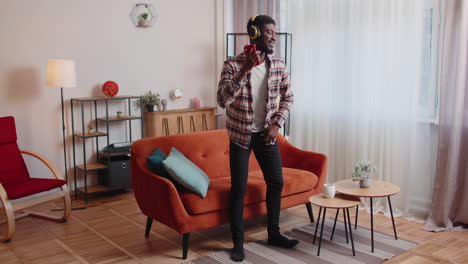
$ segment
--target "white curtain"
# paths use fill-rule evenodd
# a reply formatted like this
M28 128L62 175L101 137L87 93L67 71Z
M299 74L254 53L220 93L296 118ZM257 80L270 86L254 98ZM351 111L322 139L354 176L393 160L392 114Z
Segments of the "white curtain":
M401 193L391 198L395 214L423 220L428 214L434 177L437 133L437 127L434 123L436 110L435 75L437 58L433 58L437 42L434 28L438 27L438 2L419 0L281 0L281 30L293 33L292 62L292 79L295 102L291 111L291 124L290 141L298 147L323 153L329 156L329 168L328 183L344 179L350 179L354 163L363 160L372 161L377 167L376 178L394 183L401 187ZM387 201L376 199L374 209L388 214Z
M441 51L440 90L440 120L437 168L433 191L431 214L424 228L425 230L438 231L448 230L452 231L465 229L468 224L468 96L468 0L451 0L446 2L444 22L444 31Z

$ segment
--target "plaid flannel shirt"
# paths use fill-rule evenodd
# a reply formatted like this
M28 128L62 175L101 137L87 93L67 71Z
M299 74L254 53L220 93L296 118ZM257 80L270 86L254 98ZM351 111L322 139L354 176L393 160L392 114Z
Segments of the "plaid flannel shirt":
M226 126L231 141L242 148L248 148L250 142L252 130L253 110L253 101L250 80L251 73L248 73L246 77L242 79L240 70L243 64L246 54L242 53L225 61L223 67L217 93L217 99L219 106L226 109ZM284 124L293 101L293 94L290 88L290 84L289 75L285 65L280 59L268 55L265 59L269 69L267 92L265 107L266 111L265 128L272 124L276 124L281 128ZM278 96L280 96L279 105L277 100Z

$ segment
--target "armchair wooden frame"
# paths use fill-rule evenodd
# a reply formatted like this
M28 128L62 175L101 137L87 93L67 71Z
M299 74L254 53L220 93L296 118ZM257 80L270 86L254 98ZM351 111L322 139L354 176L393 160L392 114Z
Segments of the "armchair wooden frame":
M60 187L61 191L56 192L13 204L9 198L2 184L0 182L0 198L2 205L1 210L3 210L6 218L7 229L5 234L0 234L0 242L9 242L15 231L15 220L29 215L49 220L60 222L65 222L69 216L71 211L71 197L66 183ZM55 216L51 214L29 210L25 210L26 208L58 198L63 197L64 203L63 216ZM31 151L21 150L21 153L36 158L46 165L56 179L60 179L63 180L63 177L57 168L46 158L42 155ZM20 213L15 216L14 211L20 211Z

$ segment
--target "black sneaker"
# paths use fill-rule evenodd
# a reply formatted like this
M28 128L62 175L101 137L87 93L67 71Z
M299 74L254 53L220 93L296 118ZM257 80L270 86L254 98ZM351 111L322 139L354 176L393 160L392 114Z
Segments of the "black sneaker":
M245 259L245 255L243 245L241 244L239 245L235 245L233 249L231 251L231 259L236 262L240 262L244 260Z
M277 246L289 249L294 247L300 242L297 240L293 239L289 239L286 237L278 233L279 234L274 235L270 235L267 242L269 246L270 245Z

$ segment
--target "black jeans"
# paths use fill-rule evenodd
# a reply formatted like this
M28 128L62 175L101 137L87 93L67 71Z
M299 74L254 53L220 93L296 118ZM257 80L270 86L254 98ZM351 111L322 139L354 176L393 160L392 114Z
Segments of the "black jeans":
M273 145L266 145L263 138L262 133L252 133L250 145L248 149L242 148L231 142L230 145L230 163L231 179L230 202L230 215L232 238L234 243L243 242L244 234L243 214L244 204L244 198L247 186L249 159L252 149L261 168L267 187L266 197L267 213L267 229L269 234L271 234L279 232L279 219L281 200L281 195L283 187L282 164L279 149L277 143Z

